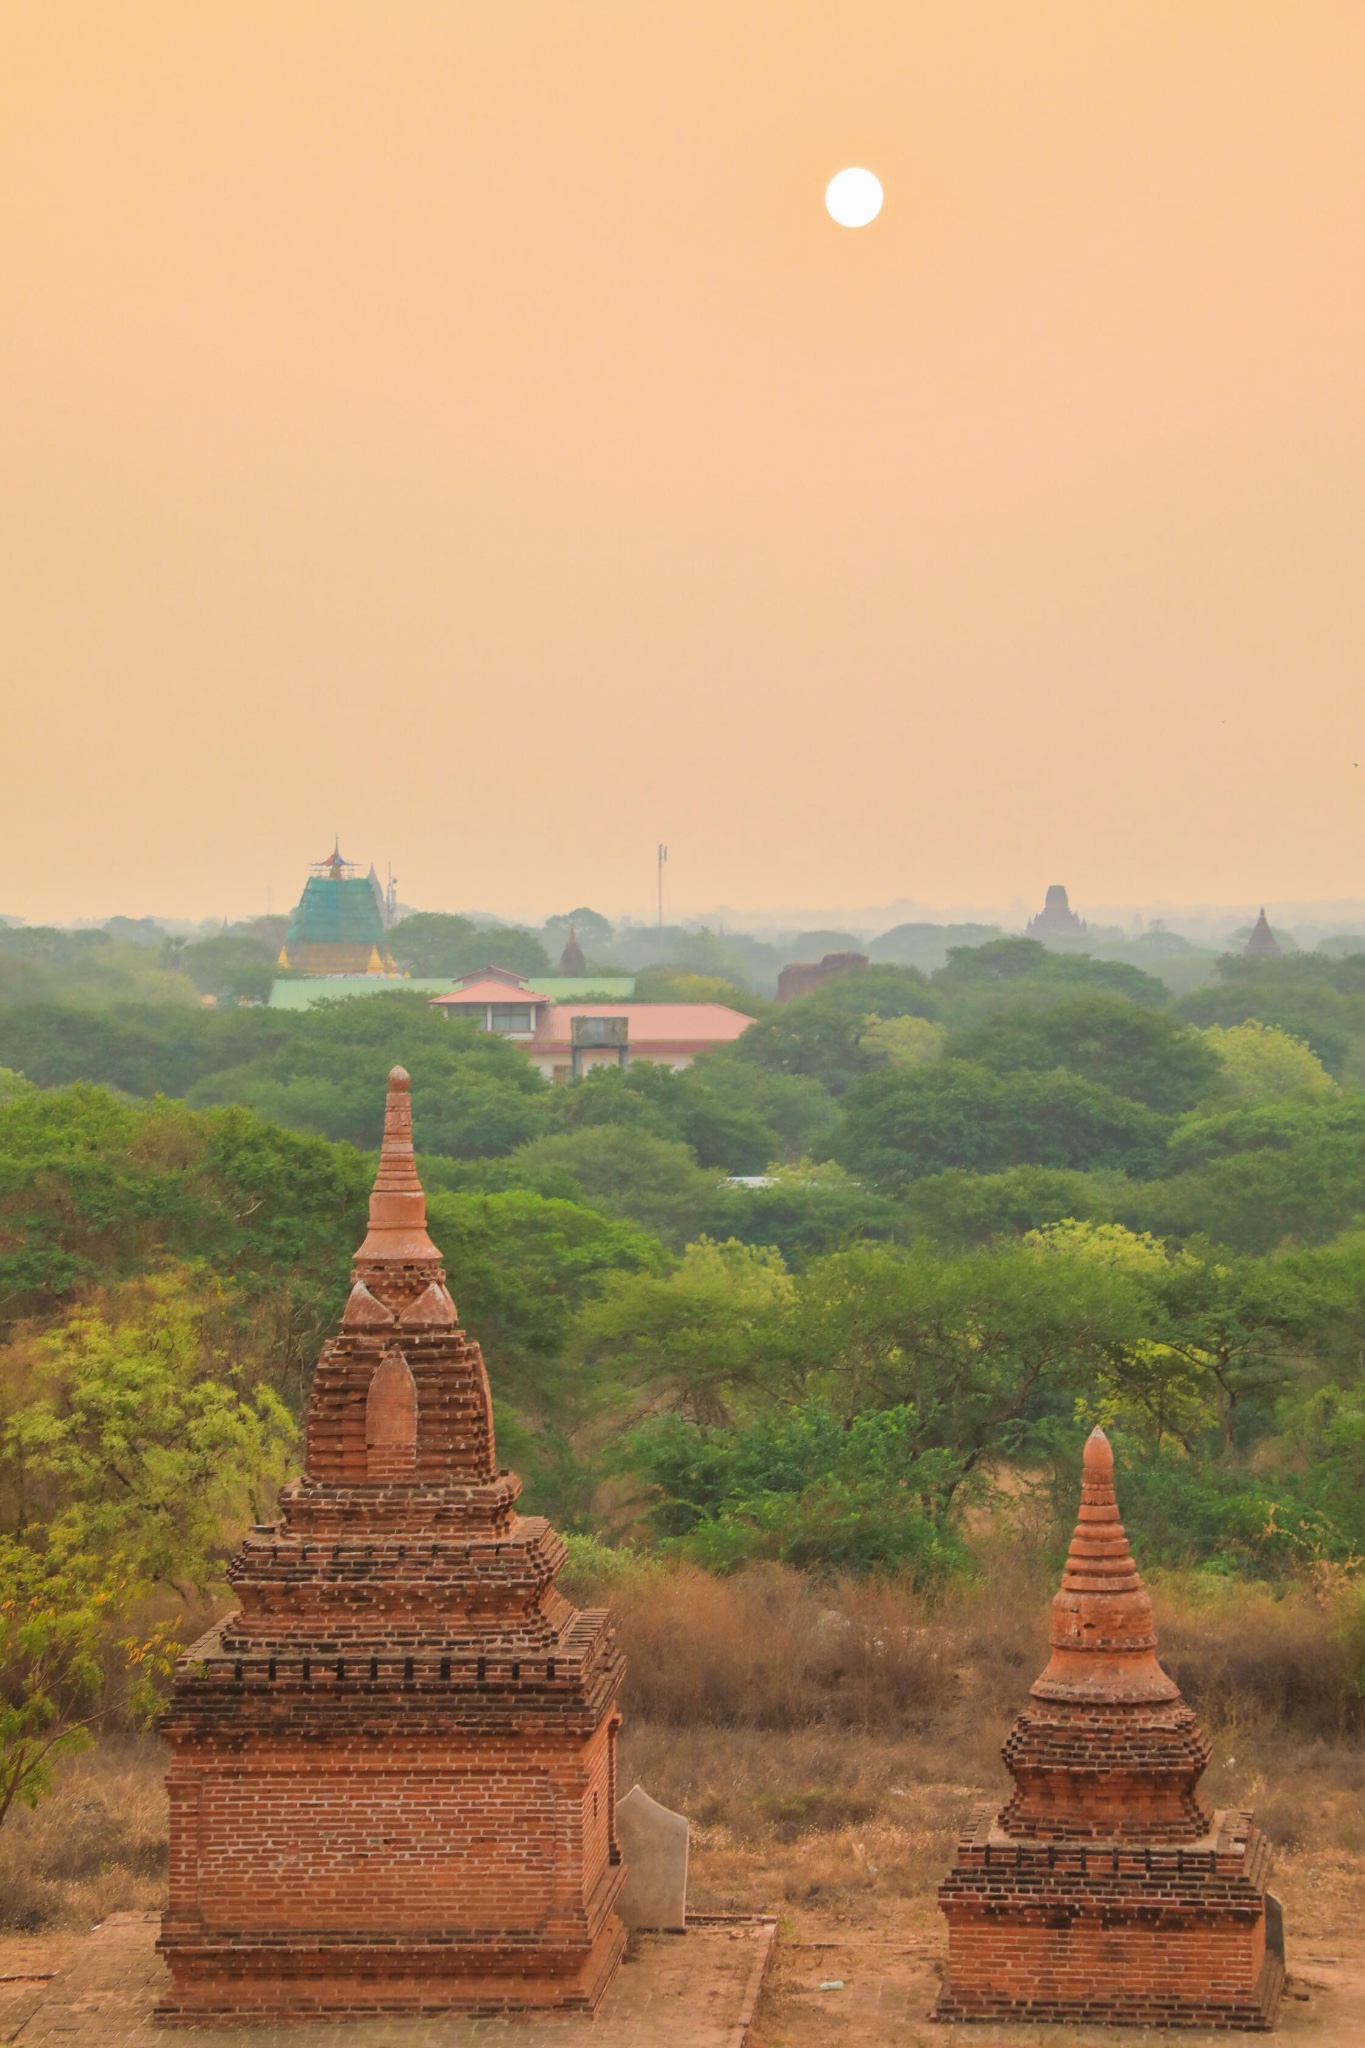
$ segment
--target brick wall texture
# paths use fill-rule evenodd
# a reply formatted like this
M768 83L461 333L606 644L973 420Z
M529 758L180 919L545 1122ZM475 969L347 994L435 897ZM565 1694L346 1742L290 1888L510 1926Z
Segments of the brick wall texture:
M400 1068L390 1076L381 1162L346 1311L316 1370L307 1419L305 1473L282 1491L278 1520L247 1535L228 1572L239 1607L181 1658L163 1727L170 1744L170 1891L159 1944L172 1980L156 2016L167 2025L453 2010L595 2009L623 1951L625 1933L612 1907L625 1877L614 1839L616 1700L624 1669L604 1612L577 1612L554 1587L565 1546L543 1519L516 1514L520 1481L496 1467L489 1385L479 1349L460 1330L413 1161L409 1079Z
M1016 1790L1001 1811L974 1814L939 1896L949 1929L949 1973L936 2011L939 2019L1063 2021L1269 2030L1273 2024L1284 1964L1265 1942L1269 1847L1246 1811L1208 1812L1197 1789L1210 1753L1194 1715L1157 1661L1151 1603L1134 1566L1114 1496L1112 1449L1097 1429L1086 1446L1080 1515L1052 1616L1051 1658L1002 1749Z

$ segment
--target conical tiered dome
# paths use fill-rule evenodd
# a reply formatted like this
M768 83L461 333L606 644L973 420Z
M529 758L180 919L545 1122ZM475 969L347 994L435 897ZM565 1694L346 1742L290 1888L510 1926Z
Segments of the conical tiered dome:
M1178 1688L1157 1662L1151 1601L1139 1577L1118 1512L1113 1483L1113 1452L1103 1430L1095 1429L1085 1447L1081 1506L1060 1589L1053 1602L1050 1663L1030 1690L1035 1704L1020 1715L1001 1752L1017 1787L999 1819L1007 1834L1019 1837L1194 1840L1207 1834L1211 1819L1195 1790L1209 1759L1208 1745Z
M355 1258L359 1268L375 1264L394 1276L397 1267L414 1264L439 1265L439 1254L426 1232L425 1194L416 1170L412 1131L411 1088L409 1073L397 1065L389 1073L379 1169L369 1201L369 1231Z
M1132 1703L1179 1699L1178 1688L1157 1663L1151 1599L1141 1582L1119 1514L1113 1485L1114 1453L1104 1432L1096 1427L1085 1445L1081 1503L1060 1590L1053 1601L1051 1635L1052 1654L1048 1667L1032 1688L1033 1697L1056 1700Z
M307 1418L306 1471L281 1495L282 1521L249 1535L228 1572L241 1610L224 1628L224 1649L241 1654L304 1643L318 1654L416 1645L481 1647L508 1655L552 1647L572 1610L553 1587L566 1547L542 1518L515 1515L520 1479L496 1465L490 1388L479 1347L461 1331L439 1253L427 1234L425 1200L413 1154L409 1075L399 1066L389 1074L381 1157L341 1329L323 1348L314 1377Z

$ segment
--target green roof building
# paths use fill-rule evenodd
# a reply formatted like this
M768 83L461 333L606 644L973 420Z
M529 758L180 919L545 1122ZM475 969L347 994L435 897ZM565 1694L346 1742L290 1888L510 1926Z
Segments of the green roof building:
M291 916L278 965L311 975L396 977L399 973L388 947L384 921L382 894L375 876L364 877L340 855L338 846L329 858L312 869L300 899Z

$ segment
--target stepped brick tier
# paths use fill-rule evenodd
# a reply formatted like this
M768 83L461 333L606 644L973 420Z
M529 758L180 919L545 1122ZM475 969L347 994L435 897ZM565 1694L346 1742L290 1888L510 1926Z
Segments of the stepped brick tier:
M1151 1602L1136 1571L1114 1497L1112 1449L1098 1429L1086 1444L1081 1508L1052 1617L1051 1658L1002 1749L1016 1791L998 1815L986 1808L974 1815L938 1897L949 1926L949 1972L935 2015L942 2020L1026 2020L1269 2030L1284 1978L1281 1938L1267 1942L1268 1845L1245 1811L1208 1812L1197 1790L1210 1753L1195 1716L1157 1660Z
M566 1548L544 1519L517 1515L518 1478L496 1468L489 1387L479 1347L463 1334L427 1224L413 1156L408 1075L390 1074L381 1161L340 1332L323 1347L308 1406L305 1475L282 1490L279 1520L248 1535L228 1572L241 1606L181 1659L163 1729L171 1745L170 1893L159 1945L173 1980L157 2014L162 2023L203 2024L451 2010L595 2009L622 1953L626 1934L613 1907L625 1876L614 1835L616 1700L624 1669L604 1612L577 1613L553 1584Z

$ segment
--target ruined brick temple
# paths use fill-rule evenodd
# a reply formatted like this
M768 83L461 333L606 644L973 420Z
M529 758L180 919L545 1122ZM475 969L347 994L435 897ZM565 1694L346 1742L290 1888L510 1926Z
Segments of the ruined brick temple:
M1210 1751L1192 1711L1156 1659L1151 1602L1136 1571L1114 1497L1112 1449L1098 1429L1086 1444L1081 1508L1052 1617L1051 1658L1002 1749L1016 1789L1002 1810L974 1815L939 1895L949 1928L949 1973L936 2013L943 2020L1073 2021L1270 2029L1285 1973L1278 1904L1265 1895L1270 1849L1247 1811L1207 1811L1197 1791Z
M278 1522L251 1531L228 1573L241 1606L181 1659L164 1727L171 1749L170 1891L160 1944L173 1980L157 2016L170 2023L503 2008L595 2008L626 1939L613 1907L624 1876L614 1838L616 1704L624 1666L603 1612L577 1613L553 1584L566 1550L544 1519L517 1515L518 1478L496 1468L489 1388L479 1347L463 1334L427 1222L412 1146L409 1077L399 1068L389 1078L382 1157L342 1326L321 1352L308 1408L305 1475L283 1489Z

